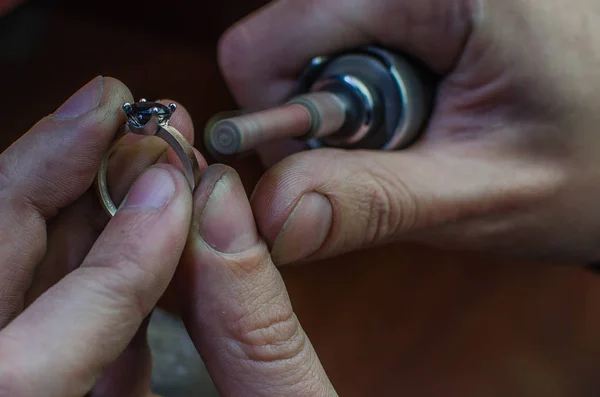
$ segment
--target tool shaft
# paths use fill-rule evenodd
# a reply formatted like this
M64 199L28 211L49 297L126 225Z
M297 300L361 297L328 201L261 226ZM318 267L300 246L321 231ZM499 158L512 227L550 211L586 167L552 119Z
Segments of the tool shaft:
M323 137L333 134L341 128L345 121L346 110L344 102L337 95L327 92L317 92L299 96L293 99L288 103L281 106L257 112L224 119L216 123L210 131L210 144L215 151L221 154L231 154L243 152L256 147L261 143L284 138Z

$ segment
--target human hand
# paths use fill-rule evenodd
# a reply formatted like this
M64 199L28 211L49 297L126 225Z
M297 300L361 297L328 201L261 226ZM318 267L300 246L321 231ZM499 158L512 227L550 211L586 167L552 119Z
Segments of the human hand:
M188 242L174 280L181 316L194 343L203 358L212 379L221 396L337 396L309 340L295 314L282 278L271 259L266 245L258 233L246 194L239 177L233 169L217 164L207 168L194 195L194 213Z
M590 20L600 13L598 3L591 0L511 1L321 0L316 1L278 0L238 24L225 34L220 44L220 62L226 79L241 107L259 107L281 103L292 91L300 71L312 57L373 43L412 54L443 76L431 121L422 139L409 149L397 153L323 149L292 154L268 170L257 186L251 201L260 231L272 249L273 260L280 264L327 257L365 247L403 240L412 240L456 248L478 249L562 261L590 261L600 258L596 237L600 232L600 214L595 210L600 194L598 116L594 105L600 101L600 75L597 65L600 58L600 28Z
M147 397L150 392L150 357L146 339L147 318L171 280L187 240L192 212L192 197L187 181L170 160L176 157L159 138L127 135L111 157L108 172L111 193L118 204L128 193L124 206L109 222L91 186L102 157L125 118L121 110L122 103L132 101L131 93L121 82L108 78L96 78L87 84L54 113L39 122L0 156L0 396L83 396L93 388L93 395ZM189 116L180 105L170 121L191 142L193 138L193 127ZM199 157L203 168L207 164Z

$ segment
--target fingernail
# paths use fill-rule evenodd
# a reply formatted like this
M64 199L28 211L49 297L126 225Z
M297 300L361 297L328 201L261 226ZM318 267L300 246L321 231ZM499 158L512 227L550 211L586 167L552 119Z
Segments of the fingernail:
M175 193L175 184L172 177L168 171L160 168L150 168L136 181L125 199L124 204L121 208L134 208L146 210L158 210L169 204Z
M271 254L276 265L282 265L304 259L313 254L321 248L327 237L332 224L333 214L331 203L325 196L314 192L304 194L286 221L282 229L275 240Z
M199 231L200 235L204 241L217 251L230 254L242 252L258 243L258 235L252 211L244 188L236 174L229 172L221 177L214 187L200 216Z
M103 79L101 76L92 80L74 94L64 103L57 109L54 115L60 118L67 119L74 119L95 109L100 106L103 90Z

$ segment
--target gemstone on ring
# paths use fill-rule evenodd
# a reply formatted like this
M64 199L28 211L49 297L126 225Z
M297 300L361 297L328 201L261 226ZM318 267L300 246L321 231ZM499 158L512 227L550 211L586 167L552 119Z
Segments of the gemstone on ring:
M176 108L176 104L171 104L167 106L157 102L150 102L143 99L138 102L131 104L127 103L123 105L123 109L128 119L129 123L134 125L135 127L142 128L148 124L152 120L153 116L156 117L157 123L162 126L166 125Z

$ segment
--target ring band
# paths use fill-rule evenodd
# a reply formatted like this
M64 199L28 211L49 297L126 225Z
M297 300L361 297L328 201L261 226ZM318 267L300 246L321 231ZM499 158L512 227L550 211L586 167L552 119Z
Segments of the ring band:
M111 146L102 159L96 178L96 190L103 208L111 217L115 215L118 209L110 195L106 177L108 166L108 159L123 136L127 133L159 137L171 147L181 162L184 174L193 192L200 180L200 167L192 146L178 130L168 124L170 118L176 109L176 104L166 106L156 102L149 102L142 98L139 102L132 104L127 103L122 106L127 118L127 122L115 138Z

